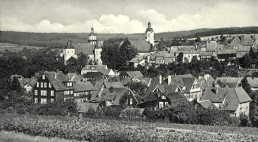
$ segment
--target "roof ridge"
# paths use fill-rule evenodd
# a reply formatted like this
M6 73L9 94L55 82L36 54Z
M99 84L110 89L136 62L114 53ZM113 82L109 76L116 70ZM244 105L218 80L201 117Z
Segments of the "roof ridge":
M237 87L232 89L235 90L234 91L237 97L239 104L241 103L239 99L239 97L236 90L234 89L239 88Z

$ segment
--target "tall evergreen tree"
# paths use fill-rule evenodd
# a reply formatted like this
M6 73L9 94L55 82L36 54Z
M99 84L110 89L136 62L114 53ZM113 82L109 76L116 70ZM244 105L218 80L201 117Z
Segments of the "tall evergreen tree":
M251 90L250 83L249 85L246 75L241 81L242 86L245 91L249 94L250 94Z

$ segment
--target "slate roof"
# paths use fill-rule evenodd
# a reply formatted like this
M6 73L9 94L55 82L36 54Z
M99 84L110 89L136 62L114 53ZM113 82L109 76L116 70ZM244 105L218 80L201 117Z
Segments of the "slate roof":
M236 49L225 49L221 50L219 50L218 49L217 54L236 54Z
M164 95L171 100L177 100L182 99L186 99L186 97L180 93L165 93Z
M233 88L237 86L239 85L237 84L240 84L243 78L244 77L220 77L216 78L216 81L221 80L219 81L223 82L223 84L227 85L231 88ZM249 83L251 87L258 87L258 78L247 77L248 83Z
M96 72L100 72L104 74L104 75L108 75L110 72L111 70L112 72L112 69L108 69L107 65L87 65L83 68L81 69L83 70L87 70L89 72L94 72L92 71Z
M68 80L71 81L78 82L82 80L83 78L80 74L74 73L68 73L67 76Z
M48 79L52 85L55 89L55 90L60 91L62 91L67 90L67 89L63 83L60 81L64 80L64 77L63 79L61 75L59 78L59 80L57 79L58 77L57 76L59 75L56 76L57 78L55 78L55 75L53 72L44 72L45 75Z
M74 92L78 92L91 91L93 87L92 83L88 82L78 82L74 84Z
M143 76L141 72L139 71L126 71L126 73L131 79L133 77L138 78L142 78Z
M251 99L247 93L246 93L242 87L231 88L225 87L227 88L220 88L219 86L219 90L215 95L215 93L211 91L211 89L215 89L216 91L216 88L210 87L208 87L204 93L205 94L201 97L200 101L210 100L213 103L223 103L224 99L225 101L223 105L224 106L223 109L226 110L230 110L235 111L238 107L238 105L242 103L249 102L251 101Z
M185 86L187 91L189 92L190 91L195 80L195 78L182 78L183 82L184 82L184 86Z
M128 89L126 88L114 88L112 92L111 93L109 89L105 89L103 92L103 94L99 100L102 101L113 101L113 105L120 105L120 100L123 95L127 92L128 92Z
M210 102L212 101L209 100L205 100L197 102L204 108L207 109L212 109L216 107Z
M68 81L68 77L61 71L55 71L57 72L51 71L45 73L49 74L55 78L53 79L55 79L62 82L67 81Z
M93 85L93 90L98 91L101 89L104 83L104 81L103 80L100 80L96 81L96 82L94 86Z
M231 110L235 111L240 103L250 102L251 100L251 99L247 93L246 93L242 87L239 87L235 88L227 88L228 92L227 98L226 98L224 106L224 110Z
M115 88L124 88L124 86L122 82L120 81L118 82L104 82L105 87L108 88L112 87Z
M203 95L200 99L200 101L209 100L213 103L222 103L226 96L228 92L226 89L219 87L218 86L218 91L217 93L217 88L215 87L207 87ZM216 92L211 91L213 90Z
M93 55L94 54L94 50L95 46L93 46L93 45L89 43L84 43L86 44L78 44L74 46L75 50L75 53L76 55L80 53L83 53L87 55Z
M132 44L130 45L133 45L136 49L137 47L138 53L143 53L150 52L152 48L151 49L152 45L151 44L144 40L135 40L131 39L128 41Z
M243 35L239 36L235 36L233 40L231 41L230 45L232 46L236 46L241 44L242 45L248 46L252 46L254 41L254 39L249 35Z
M34 77L30 78L23 78L27 81L25 82L27 83L31 86L35 86L36 82L37 84L37 79Z
M103 73L99 72L88 72L82 76L85 78L88 78L101 79L103 78Z
M99 98L98 97L99 91L91 91L91 101L98 101Z

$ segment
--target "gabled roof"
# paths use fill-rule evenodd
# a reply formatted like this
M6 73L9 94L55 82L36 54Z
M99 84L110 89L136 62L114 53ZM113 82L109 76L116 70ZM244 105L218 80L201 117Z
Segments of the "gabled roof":
M104 81L103 80L100 80L96 81L96 82L94 86L93 85L93 90L97 91L101 91L100 90L102 87L104 83Z
M122 82L120 81L118 82L104 82L105 87L108 88L112 87L115 88L124 88L124 86Z
M248 102L252 101L248 94L246 92L242 87L233 88L235 89L235 92L237 96L240 103Z
M83 78L80 74L74 73L69 73L68 72L67 77L69 81L80 82Z
M195 80L195 78L182 78L183 82L184 82L184 86L185 86L187 91L189 92L190 91Z
M68 81L68 77L61 71L55 71L57 72L51 71L47 72L46 73L54 77L54 79L55 79L61 82Z
M92 83L88 82L78 82L74 84L74 92L78 92L91 91L93 87Z
M131 39L128 41L132 44L130 45L133 45L136 49L137 47L138 53L144 53L152 51L151 50L152 45L146 41L144 40L136 40Z
M51 84L55 89L55 90L60 91L67 90L67 89L63 83L61 82L64 78L59 77L61 78L59 78L60 80L57 79L57 75L56 77L55 74L52 72L44 72L45 76L47 77Z
M143 76L141 72L139 71L126 71L126 73L131 79L133 77L138 78L142 78Z
M207 87L203 95L200 99L200 101L209 100L213 103L222 103L226 96L228 92L226 89L222 88L221 89L218 85L218 88L214 87L209 86L211 87Z
M202 101L197 102L204 108L207 109L212 109L216 108L211 102L210 100L204 100Z
M29 84L30 86L34 86L37 82L37 79L34 77L30 78L24 78L24 80L26 80L25 86L27 84Z
M120 100L123 95L127 92L130 91L126 88L114 88L112 92L111 93L109 89L104 89L103 94L100 99L100 101L113 101L113 105L120 105Z

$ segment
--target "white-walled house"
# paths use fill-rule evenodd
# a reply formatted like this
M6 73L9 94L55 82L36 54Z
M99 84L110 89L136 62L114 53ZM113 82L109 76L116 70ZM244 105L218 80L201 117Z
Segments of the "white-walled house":
M234 116L239 117L241 113L242 114L249 116L249 107L251 100L251 99L249 96L242 87L230 88L228 87L222 88L217 85L216 87L208 87L205 91L203 95L200 100L200 102L206 101L209 100L217 109L224 110L231 112L232 116Z

